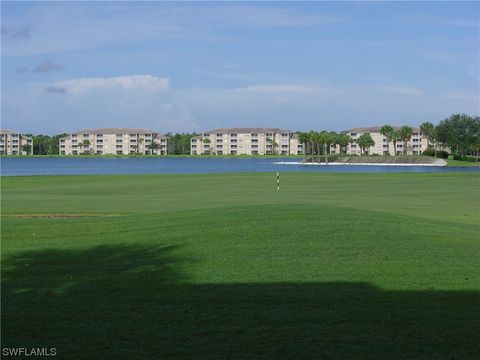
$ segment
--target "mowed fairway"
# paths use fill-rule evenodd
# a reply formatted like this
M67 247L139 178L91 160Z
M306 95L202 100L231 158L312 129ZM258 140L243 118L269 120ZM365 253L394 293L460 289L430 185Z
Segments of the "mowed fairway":
M275 174L15 177L2 179L2 347L55 347L59 358L72 359L377 359L474 359L480 355L480 175L476 173L424 174L349 174L281 173L281 191L276 191Z

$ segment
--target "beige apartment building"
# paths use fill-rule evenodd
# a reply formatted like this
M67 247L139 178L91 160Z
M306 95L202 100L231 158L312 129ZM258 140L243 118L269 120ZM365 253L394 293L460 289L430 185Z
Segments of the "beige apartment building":
M209 154L218 155L262 155L271 154L292 155L303 154L303 144L300 143L297 135L289 130L274 128L222 128L205 132L198 136L191 139L191 155Z
M404 149L406 149L406 154L411 155L415 155L420 154L427 149L427 138L422 135L419 128L413 128L413 133L410 139L405 143L399 139L396 143L396 148L393 141L387 142L387 138L383 135L380 132L381 127L365 127L363 128L354 128L346 131L353 141L347 146L346 152L351 155L358 154L374 154L383 155L387 153L391 155L400 154L404 154ZM375 144L374 146L367 149L362 150L355 141L361 134L370 134ZM401 128L399 127L392 127L397 131Z
M33 154L33 140L29 137L14 131L6 130L0 130L0 155L24 155Z
M138 128L101 128L99 129L87 129L71 133L70 135L59 139L59 155L66 155L91 154L106 155L156 154L159 155L165 155L169 153L169 145L167 137L151 130Z

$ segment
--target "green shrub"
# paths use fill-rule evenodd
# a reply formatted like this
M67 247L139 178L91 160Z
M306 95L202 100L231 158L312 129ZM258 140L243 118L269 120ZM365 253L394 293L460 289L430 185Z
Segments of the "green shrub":
M475 162L477 161L476 157L470 156L466 156L454 155L453 158L455 160L471 162Z
M448 159L449 153L446 151L440 150L436 152L436 157L444 159ZM435 151L432 149L427 149L421 154L428 156L435 156Z

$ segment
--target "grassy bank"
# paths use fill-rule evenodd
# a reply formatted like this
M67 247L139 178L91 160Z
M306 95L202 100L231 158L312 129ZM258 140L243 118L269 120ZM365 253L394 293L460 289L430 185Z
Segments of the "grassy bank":
M479 277L479 174L285 174L281 174L282 191L276 191L274 174L18 177L2 178L2 347L55 346L60 358L134 358L208 359L389 358L474 358L478 352L474 334L478 328L480 292Z
M476 162L462 161L450 159L446 159L448 167L449 166L480 166L480 162Z

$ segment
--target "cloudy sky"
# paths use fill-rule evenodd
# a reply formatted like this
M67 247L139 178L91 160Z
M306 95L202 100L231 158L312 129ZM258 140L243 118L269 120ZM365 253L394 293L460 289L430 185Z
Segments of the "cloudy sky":
M391 124L417 125L424 121L437 122L455 112L479 115L479 2L336 2L221 2L217 3L159 2L1 2L1 30L1 103L2 127L29 133L51 134L91 127L143 127L165 132L199 131L216 127L269 126L299 130L316 129L341 130L356 126Z

